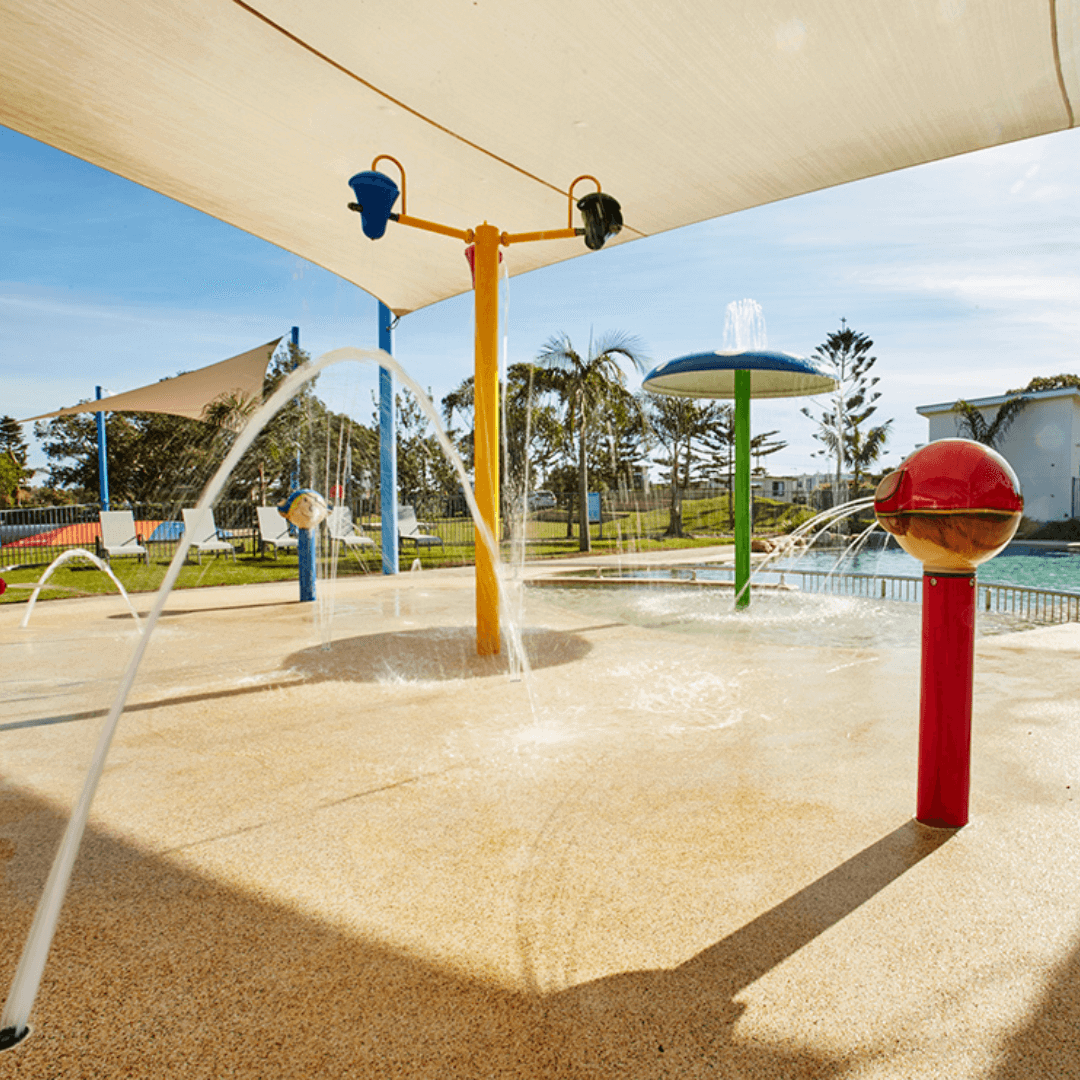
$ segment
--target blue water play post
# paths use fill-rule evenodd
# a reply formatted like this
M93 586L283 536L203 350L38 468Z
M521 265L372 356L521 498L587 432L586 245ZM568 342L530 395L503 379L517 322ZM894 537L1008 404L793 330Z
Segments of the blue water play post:
M109 496L105 412L96 412L98 465L99 469L99 498L102 511L109 511ZM96 400L102 400L102 386L96 386Z
M313 536L314 529L298 528L298 539L300 602L310 602L316 600L316 563L315 552L316 546Z
M396 439L393 374L388 368L379 366L380 485L381 518L382 572L386 574L398 574L398 544ZM392 355L392 312L380 301L378 308L378 344L380 349Z

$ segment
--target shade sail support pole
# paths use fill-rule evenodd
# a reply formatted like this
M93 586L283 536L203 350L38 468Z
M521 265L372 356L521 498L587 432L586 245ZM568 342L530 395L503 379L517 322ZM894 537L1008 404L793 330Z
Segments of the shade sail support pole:
M99 498L101 511L109 512L109 494L107 448L106 433L106 414L99 410L96 414L97 447L99 478ZM96 386L96 400L102 400L102 386Z
M380 507L382 562L382 574L387 575L398 574L398 549L397 478L395 396L393 375L389 368L379 366L379 434L380 456ZM389 308L380 301L378 307L378 346L383 351L393 356L392 317Z
M475 423L474 449L475 495L481 516L496 546L500 536L499 509L499 470L498 270L500 232L494 227L486 223L475 228L475 335L474 407ZM500 650L497 567L499 550L490 548L484 537L476 535L476 589L477 653L482 656L497 655Z

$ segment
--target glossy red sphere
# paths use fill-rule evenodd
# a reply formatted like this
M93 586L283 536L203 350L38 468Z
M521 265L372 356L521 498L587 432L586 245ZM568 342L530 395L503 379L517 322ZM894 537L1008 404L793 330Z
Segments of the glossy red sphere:
M1012 538L1020 522L1023 507L1018 478L1010 465L999 453L979 443L960 439L942 439L920 448L880 482L875 493L875 512L882 527L896 537L901 546L924 564L925 569L943 572L969 572L1001 551Z

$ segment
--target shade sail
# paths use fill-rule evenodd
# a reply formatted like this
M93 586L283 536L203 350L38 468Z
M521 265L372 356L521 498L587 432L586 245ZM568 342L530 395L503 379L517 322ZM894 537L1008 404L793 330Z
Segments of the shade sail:
M280 338L221 362L129 391L29 418L25 422L88 412L146 412L174 414L201 421L206 406L226 394L233 394L257 401L261 400L264 376L270 359L281 339Z
M813 359L773 350L719 350L676 358L659 365L645 376L642 387L647 391L672 396L691 398L736 398L735 375L736 370L750 372L750 396L756 398L792 397L818 394L834 390L838 383Z
M409 213L466 229L486 220L510 232L565 226L567 186L580 173L591 173L621 202L626 225L616 243L835 184L1074 125L1074 103L1080 100L1080 0L859 0L802 0L797 4L756 0L640 0L548 1L296 0L0 0L0 122L234 224L343 276L403 314L471 287L459 242L393 225L377 243L363 238L345 182L382 152L406 164ZM509 248L507 267L515 273L586 253L581 240L559 240Z

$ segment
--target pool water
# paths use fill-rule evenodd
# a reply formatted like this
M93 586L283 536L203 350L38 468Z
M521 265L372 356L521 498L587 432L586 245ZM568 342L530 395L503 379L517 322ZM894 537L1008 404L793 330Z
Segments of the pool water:
M1017 585L1061 591L1080 593L1080 552L1048 550L1016 544L1008 547L1005 552L980 567L977 574L979 582ZM837 567L838 552L834 551L810 551L797 558L784 558L770 563L768 567L777 569L836 570L842 573L874 574L921 577L922 568L920 563L901 549L891 544L882 550L865 551L846 559Z
M813 584L788 575L786 585L796 591L762 589L754 594L751 617L734 609L731 592L697 588L689 582L732 581L731 563L611 570L611 576L641 578L641 588L552 589L551 599L564 606L645 627L692 634L711 634L770 644L890 647L917 646L921 633L921 604L813 592ZM1080 594L1080 554L1017 545L979 569L979 582L1019 585ZM922 578L922 564L893 544L839 560L838 550L818 550L776 560L755 573L754 581L765 586L781 583L780 571L799 570ZM978 611L975 634L981 636L1026 629L1035 624L1019 615ZM687 587L649 588L648 579L687 580Z

